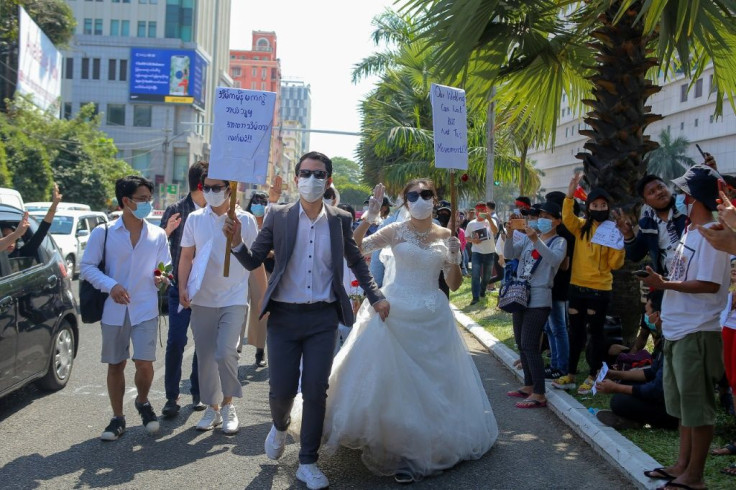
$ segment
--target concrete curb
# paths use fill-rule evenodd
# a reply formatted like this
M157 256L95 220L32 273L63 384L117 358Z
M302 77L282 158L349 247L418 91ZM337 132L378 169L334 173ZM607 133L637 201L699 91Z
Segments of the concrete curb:
M615 430L602 424L581 404L564 390L554 389L548 381L546 393L549 408L580 436L592 446L594 450L629 479L639 489L652 489L663 484L645 476L642 472L663 466ZM454 305L450 304L457 321L473 335L519 379L523 380L522 371L513 367L513 362L518 358L518 354L492 335L468 316L463 313Z

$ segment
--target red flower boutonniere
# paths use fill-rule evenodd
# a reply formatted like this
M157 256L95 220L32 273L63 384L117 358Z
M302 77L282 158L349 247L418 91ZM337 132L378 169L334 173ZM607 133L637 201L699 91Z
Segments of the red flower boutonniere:
M174 277L172 273L172 265L165 265L161 261L153 272L154 277L162 277L164 280L161 281L158 286L159 290L164 290L169 284L173 282Z
M351 290L349 296L350 299L354 301L360 302L363 300L363 296L362 291L359 286L359 280L352 280L350 286L351 284Z
M538 260L541 256L539 252L536 249L532 251L531 255L534 260Z

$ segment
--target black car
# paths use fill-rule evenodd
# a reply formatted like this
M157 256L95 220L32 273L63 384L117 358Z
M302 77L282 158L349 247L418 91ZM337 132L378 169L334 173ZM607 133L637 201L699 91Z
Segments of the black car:
M64 259L51 237L47 236L36 248L32 246L31 239L39 224L31 218L31 225L12 252L0 251L0 397L35 381L39 388L52 391L62 389L68 382L76 355L79 337L78 307L72 293L71 273L66 270ZM0 229L17 226L24 212L9 205L0 205Z

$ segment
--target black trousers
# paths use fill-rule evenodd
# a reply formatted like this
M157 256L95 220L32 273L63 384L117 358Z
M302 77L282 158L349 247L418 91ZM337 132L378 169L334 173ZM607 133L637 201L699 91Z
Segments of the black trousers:
M580 355L585 348L588 332L590 336L591 347L586 350L586 359L589 365L589 375L595 377L603 362L606 358L607 346L605 341L604 328L605 319L612 292L597 290L570 285L568 296L569 302L569 334L570 344L569 373L576 374Z
M274 426L281 431L288 429L293 401L297 393L300 377L300 362L303 362L301 374L301 390L303 398L303 412L300 439L301 445L299 460L303 465L317 462L323 429L329 376L331 371L338 323L337 303L325 304L319 307L271 302L267 327L267 343L269 355L269 402Z
M632 395L617 393L612 398L610 402L611 410L616 414L627 419L650 425L654 427L668 429L677 429L680 421L668 414L665 409L664 400L660 403L646 401Z

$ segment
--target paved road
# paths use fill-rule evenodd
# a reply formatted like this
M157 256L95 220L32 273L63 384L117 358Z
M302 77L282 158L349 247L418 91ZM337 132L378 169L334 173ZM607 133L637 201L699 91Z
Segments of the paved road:
M97 439L111 415L105 387L105 369L99 362L100 335L98 325L85 325L82 330L80 350L69 385L62 391L51 394L41 393L32 386L0 399L0 484L3 488L80 488L103 487L134 488L233 488L264 489L307 488L293 477L297 467L298 444L291 442L280 462L273 462L263 455L263 441L270 427L267 399L268 368L255 370L252 366L254 348L246 347L241 358L240 377L244 386L244 398L236 403L242 429L236 436L226 436L220 432L200 433L192 428L201 415L185 406L177 419L162 421L160 434L154 438L145 433L133 406L134 390L130 389L126 399L128 431L118 442L106 443ZM485 489L588 488L627 488L632 487L622 476L609 466L548 410L517 410L504 392L517 386L510 373L473 338L462 331L481 376L500 426L500 437L492 449L478 461L466 462L438 476L415 484L412 488L481 488ZM322 458L321 466L335 488L397 488L392 479L372 475L362 465L358 451L340 450L335 456ZM165 402L163 391L163 349L159 347L156 375L150 399L158 413ZM193 351L190 345L184 363L190 362ZM133 369L129 365L127 373L131 386Z

